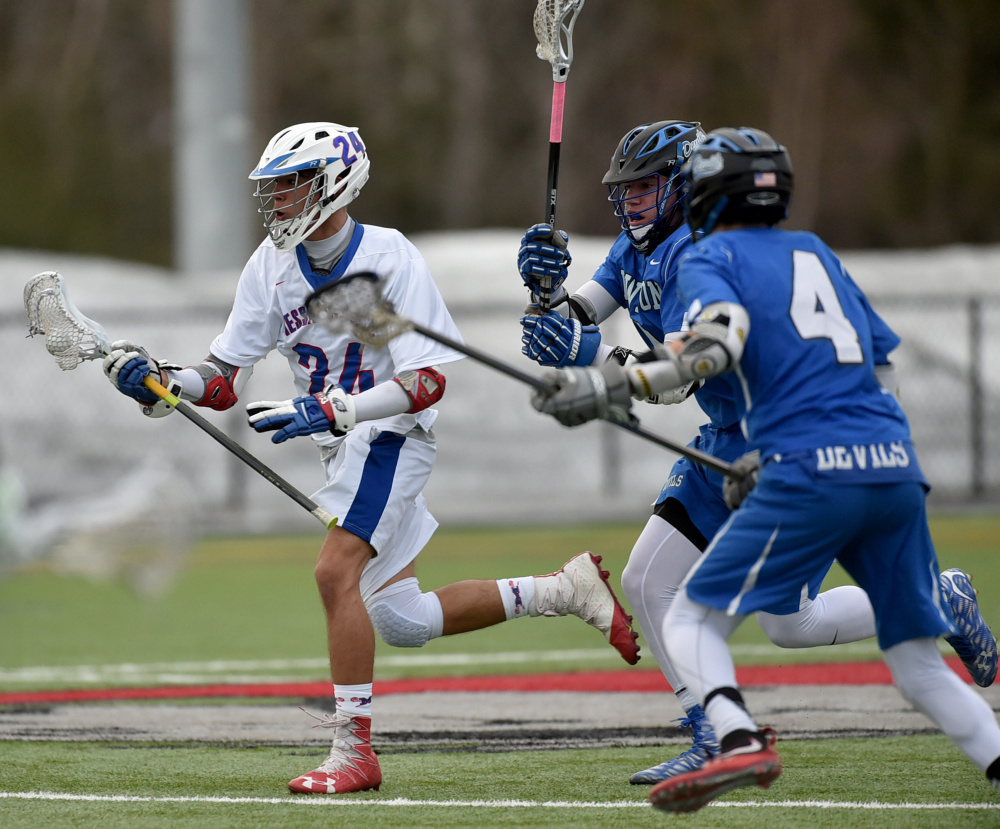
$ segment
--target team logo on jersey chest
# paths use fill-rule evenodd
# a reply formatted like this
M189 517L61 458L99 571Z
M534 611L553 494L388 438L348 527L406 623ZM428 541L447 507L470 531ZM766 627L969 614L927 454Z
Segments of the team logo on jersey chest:
M626 306L631 309L637 308L646 311L659 310L662 293L662 286L659 282L638 280L623 269L620 272L621 276L623 293L626 301Z
M301 306L283 315L284 323L284 332L286 336L289 335L312 322L308 315L305 307Z

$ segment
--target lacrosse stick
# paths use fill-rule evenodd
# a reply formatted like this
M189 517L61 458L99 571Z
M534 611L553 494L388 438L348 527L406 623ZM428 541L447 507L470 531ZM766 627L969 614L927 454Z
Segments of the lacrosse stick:
M306 300L306 309L311 320L335 332L348 330L362 342L381 347L402 334L413 331L486 365L541 392L551 392L552 386L544 380L525 372L486 353L440 334L418 323L398 315L391 304L383 295L378 277L371 273L359 273L342 277L335 282L312 293ZM636 423L607 420L608 422L724 475L733 472L730 464L704 452L659 436L644 429Z
M552 68L553 85L551 106L547 187L546 221L555 231L558 169L562 134L566 81L573 57L572 40L573 30L578 15L586 0L538 0L533 19L534 31L538 42L536 53L539 58L549 62ZM550 278L543 278L538 300L540 315L548 312L551 300Z
M30 279L24 290L24 302L28 320L29 336L44 334L47 349L62 370L71 370L84 361L100 359L111 352L111 340L102 326L84 316L71 302L64 278L58 272L43 272ZM147 376L143 382L148 389L208 434L260 475L311 513L329 529L337 523L337 518L319 506L170 392L152 377Z

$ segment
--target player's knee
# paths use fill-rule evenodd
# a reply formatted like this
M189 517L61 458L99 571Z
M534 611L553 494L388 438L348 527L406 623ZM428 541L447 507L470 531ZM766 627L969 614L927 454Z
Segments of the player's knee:
M633 607L659 607L664 614L678 592L678 584L651 577L648 561L644 558L633 554L623 569L621 579L623 591L628 602Z
M417 578L408 578L387 587L375 594L368 602L367 609L374 628L382 640L391 646L420 648L431 639L441 636L443 628L443 614L439 600L434 593L421 593Z
M349 532L336 528L336 538L331 534L321 551L314 569L314 577L322 600L325 606L329 607L357 594L361 574L365 565L369 562L375 553L374 549L369 542Z
M781 615L760 612L756 614L757 620L761 628L770 641L778 647L791 649L805 647L802 623L799 614Z
M642 604L643 594L643 588L645 581L644 575L646 568L630 558L622 571L621 580L622 588L628 602L633 606L638 606Z
M314 577L321 598L325 604L335 601L342 581L339 577L339 570L332 561L322 556L314 568Z

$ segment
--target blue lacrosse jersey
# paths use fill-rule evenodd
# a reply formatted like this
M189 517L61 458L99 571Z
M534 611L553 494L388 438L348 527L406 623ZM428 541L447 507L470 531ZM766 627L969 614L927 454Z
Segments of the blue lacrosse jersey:
M649 347L663 343L665 334L682 330L685 326L685 306L677 295L678 262L691 247L690 229L683 224L646 256L638 253L624 232L618 236L606 259L592 277L628 312L638 334ZM742 415L742 401L725 377L711 380L695 393L696 400L715 428L725 429L738 424Z
M692 319L709 303L724 301L742 305L749 314L750 326L741 362L729 378L745 399L745 427L750 445L761 450L763 456L802 457L812 473L839 483L883 483L923 479L912 446L907 419L894 397L878 385L873 366L884 362L900 340L874 310L833 252L815 234L768 228L750 228L710 234L688 250L680 267L677 290Z

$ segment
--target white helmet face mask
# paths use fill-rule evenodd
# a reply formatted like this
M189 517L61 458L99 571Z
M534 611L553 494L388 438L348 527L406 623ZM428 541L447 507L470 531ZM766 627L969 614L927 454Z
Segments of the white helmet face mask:
M291 250L315 231L329 216L355 199L368 178L370 163L365 146L356 128L328 122L315 122L292 126L281 131L270 140L250 178L258 183L255 194L259 201L265 227L276 248L280 250Z

